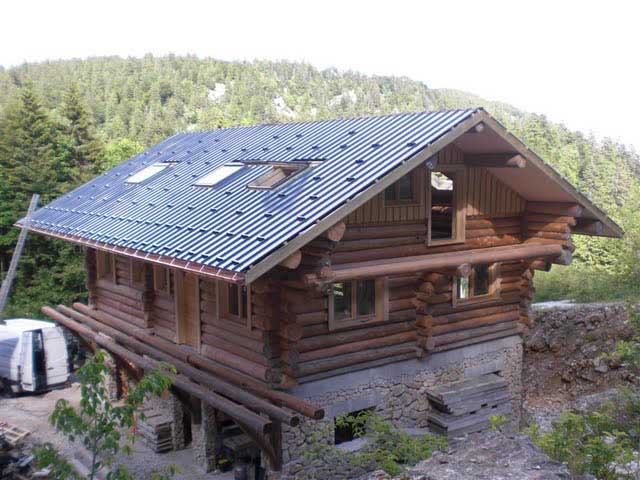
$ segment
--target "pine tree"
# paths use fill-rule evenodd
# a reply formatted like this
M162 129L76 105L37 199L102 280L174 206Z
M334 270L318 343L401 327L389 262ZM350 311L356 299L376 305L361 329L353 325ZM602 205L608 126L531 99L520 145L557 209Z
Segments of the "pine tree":
M63 99L63 104L62 113L66 121L65 132L69 136L72 161L78 168L82 174L91 173L95 171L95 166L99 164L103 151L102 145L96 135L92 119L85 104L79 88L76 83L72 83L65 93Z

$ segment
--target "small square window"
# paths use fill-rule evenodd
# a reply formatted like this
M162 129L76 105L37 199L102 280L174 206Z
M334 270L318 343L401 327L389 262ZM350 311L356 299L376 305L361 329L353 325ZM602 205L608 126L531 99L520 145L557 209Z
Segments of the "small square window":
M236 284L220 282L220 291L222 300L221 304L222 308L221 313L224 318L231 320L240 322L250 327L251 311L251 305L248 290L246 286L241 286Z
M171 163L160 162L149 166L138 172L129 177L126 181L126 183L131 184L137 184L142 182L148 179L164 170L172 165Z
M329 292L329 329L341 328L368 322L382 321L386 318L388 307L388 294L385 277L377 279L351 280L331 284Z
M397 181L385 189L385 206L397 206L414 204L418 204L419 200L417 194L417 179L415 171L405 175Z
M494 300L500 296L498 264L482 264L473 267L469 276L463 277L455 277L454 282L454 305L471 302L490 300Z
M193 185L196 186L210 187L215 185L237 172L244 167L242 164L226 164L218 167L206 175L197 180Z

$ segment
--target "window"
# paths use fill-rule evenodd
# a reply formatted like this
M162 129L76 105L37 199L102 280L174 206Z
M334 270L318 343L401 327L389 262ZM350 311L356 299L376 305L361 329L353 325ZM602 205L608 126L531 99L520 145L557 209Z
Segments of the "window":
M169 268L155 265L154 267L154 290L159 293L163 293L171 296L172 290L172 277Z
M243 165L238 163L231 163L218 167L206 175L197 180L193 185L198 186L210 187L215 185L238 171L243 168Z
M400 179L385 189L385 206L395 206L413 204L419 203L419 199L417 195L418 191L417 180L417 176L415 172L412 172L400 178Z
M221 297L222 315L228 319L240 322L250 327L251 312L250 309L251 306L247 287L235 284L223 283L221 290Z
M388 308L388 295L386 285L386 277L381 279L351 280L331 284L329 292L329 329L334 329L356 325L367 322L384 321L386 317Z
M357 438L362 437L365 432L362 430L369 416L375 411L375 407L371 407L338 416L334 418L334 443L337 445L355 440Z
M292 177L306 168L306 164L302 166L298 164L290 163L288 164L281 164L273 165L262 175L248 184L248 188L259 189L272 189L277 187L285 182Z
M171 163L159 162L145 168L129 177L126 181L126 183L131 184L137 184L142 182L159 173L168 167L172 165Z
M441 171L431 171L429 177L429 198L428 241L429 245L448 243L457 243L464 242L465 216L465 209L460 187L464 182L464 170L459 168L452 168Z
M463 277L455 277L454 282L454 293L453 300L454 306L460 304L464 304L478 301L493 300L499 297L500 292L499 285L499 264L496 263L492 264L485 264L473 266L469 276Z
M96 251L96 258L97 266L96 264L97 276L100 279L105 279L115 283L115 259L113 255L109 253L101 251Z

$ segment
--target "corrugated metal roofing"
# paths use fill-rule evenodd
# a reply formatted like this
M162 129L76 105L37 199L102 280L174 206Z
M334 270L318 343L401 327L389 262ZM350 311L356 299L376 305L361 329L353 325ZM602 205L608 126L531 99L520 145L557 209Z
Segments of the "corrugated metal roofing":
M36 211L31 219L31 227L58 235L106 244L131 251L148 253L236 272L244 272L369 187L396 167L473 115L477 110L467 109L297 123L262 125L194 133L180 133L171 137ZM317 164L273 190L247 189L247 184L264 173L268 166L247 166L213 187L193 187L194 181L229 161L285 161L314 160ZM139 184L126 184L130 176L157 162L169 162L173 165Z

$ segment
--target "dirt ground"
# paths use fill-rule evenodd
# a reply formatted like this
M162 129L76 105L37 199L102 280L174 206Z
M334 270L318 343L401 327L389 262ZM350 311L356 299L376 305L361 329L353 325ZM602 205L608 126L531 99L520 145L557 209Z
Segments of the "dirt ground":
M57 400L63 398L69 401L72 405L77 406L80 400L80 389L77 383L65 388L38 395L27 395L16 397L6 397L0 398L0 420L31 432L26 440L32 445L47 442L53 444L61 454L68 458L78 458L77 452L80 447L77 443L72 445L49 424L48 418ZM150 478L153 473L172 465L177 465L179 472L174 479L190 479L194 480L209 479L223 480L233 478L232 472L221 474L205 474L194 459L194 450L190 448L161 454L157 454L145 446L141 440L134 444L132 456L120 456L119 462L126 466L137 480Z

